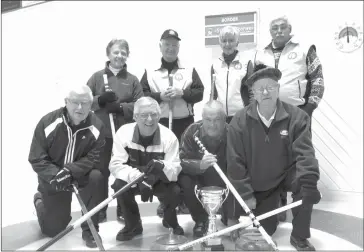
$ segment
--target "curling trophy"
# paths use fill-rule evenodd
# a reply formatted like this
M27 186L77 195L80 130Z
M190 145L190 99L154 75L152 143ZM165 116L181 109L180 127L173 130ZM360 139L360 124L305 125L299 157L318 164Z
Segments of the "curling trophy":
M209 216L208 219L209 222L208 227L206 234L207 235L217 232L216 223L216 215L218 211L223 203L227 199L229 192L228 188L225 189L217 186L213 186L203 187L201 189L197 189L197 184L195 187L195 194L197 198L200 202ZM202 250L219 251L223 251L224 247L222 243L222 239L219 237L213 237L202 243Z

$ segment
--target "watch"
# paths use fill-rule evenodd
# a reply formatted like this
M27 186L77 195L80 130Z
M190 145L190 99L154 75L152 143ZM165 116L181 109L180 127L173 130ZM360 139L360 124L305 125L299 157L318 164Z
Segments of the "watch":
M345 24L341 26L340 25L338 30L335 34L335 39L336 47L339 51L347 53L352 52L359 48L360 48L363 43L363 33L362 26L354 23L349 24L345 22Z

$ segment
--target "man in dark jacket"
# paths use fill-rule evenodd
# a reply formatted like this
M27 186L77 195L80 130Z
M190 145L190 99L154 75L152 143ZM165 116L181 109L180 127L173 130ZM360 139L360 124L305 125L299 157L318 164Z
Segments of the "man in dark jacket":
M293 209L293 229L290 240L291 244L298 250L315 250L312 244L306 239L310 237L310 227L312 207L320 201L321 195L317 188L317 182L319 178L319 166L315 154L311 138L310 127L310 120L308 114L295 106L286 103L279 100L279 86L278 82L282 73L277 69L262 65L258 65L247 81L248 85L252 86L253 93L256 101L240 111L236 113L229 126L227 141L227 170L229 178L247 204L257 216L279 207L280 193L284 191L291 191L294 202L302 198L304 204ZM278 223L278 215L259 221L268 234L272 235L276 230ZM229 225L234 224L239 217L242 209L239 204L235 202L235 206L239 206L229 220Z
M201 187L208 186L218 186L224 188L227 187L219 175L212 166L215 162L226 174L226 136L227 130L226 115L223 104L216 100L212 100L204 106L202 114L202 121L191 124L186 130L182 136L180 154L182 171L179 176L179 183L184 192L183 196L192 218L195 222L193 233L195 237L202 237L206 231L208 216L202 205L197 199L194 190L195 186ZM196 135L210 154L204 154L197 144L194 139ZM222 217L222 222L227 222Z
M38 191L33 198L41 231L48 236L53 237L66 228L71 219L71 205L72 195L71 184L76 183L80 188L80 195L88 210L92 209L101 202L99 193L102 176L99 170L99 157L104 145L104 127L101 121L91 112L92 94L88 86L84 85L77 87L73 86L71 91L67 95L65 99L66 106L51 112L41 118L36 127L33 138L28 159L38 177ZM86 222L81 225L82 231L82 237L88 247L95 248L96 243ZM98 215L96 214L91 218L98 232Z

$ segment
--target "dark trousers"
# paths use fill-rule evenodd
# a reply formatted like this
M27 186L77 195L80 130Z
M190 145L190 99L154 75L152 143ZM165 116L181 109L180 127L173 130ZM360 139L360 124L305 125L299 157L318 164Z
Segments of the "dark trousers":
M173 228L177 227L178 224L176 210L175 210L180 200L180 188L177 183L173 182L167 183L161 182L163 181L158 181L153 187L153 193L158 199L161 202L165 205L164 212L164 220ZM135 195L140 193L139 186L131 188L127 191L121 194L117 197L118 204L120 205L125 221L125 225L129 227L133 227L141 219L138 205L135 199ZM112 187L115 191L115 192L119 190L127 184L124 180L116 179Z
M71 210L72 192L68 192L64 191L60 192L48 191L49 192L40 191L42 198L42 202L37 205L36 209L38 220L42 233L50 237L53 237L65 229L71 220ZM102 176L99 170L94 169L88 174L87 179L83 179L79 183L79 192L83 202L86 206L87 210L91 210L101 202L100 192L100 185L102 180ZM98 214L96 214L91 217L97 231L99 230L98 219ZM82 231L88 231L89 229L87 222L81 224Z
M204 174L200 175L191 175L181 172L179 175L178 181L184 192L183 195L183 199L186 205L190 212L192 218L195 222L206 221L208 218L208 214L204 209L202 205L197 198L195 194L195 186L197 185L198 189L208 186L218 186L225 189L226 186L222 179L218 176L204 176ZM222 212L226 217L229 204L226 200L223 204L222 208ZM231 197L230 193L228 197ZM212 167L208 169L213 169Z
M273 210L279 207L280 196L281 192L292 191L292 197L294 202L300 200L303 196L299 193L299 189L296 184L292 184L294 176L292 172L277 187L266 191L258 192L253 192L257 202L256 207L253 212L256 217L260 215ZM292 236L297 238L306 239L310 237L310 229L311 217L313 205L301 205L291 209L293 215L292 226L293 224ZM261 224L268 234L271 235L275 232L279 222L278 215L273 216L260 221ZM239 203L234 199L234 206L236 210L234 217L238 217L244 211L241 207Z
M173 119L172 124L172 130L173 132L176 136L180 144L181 140L181 137L183 133L188 126L194 122L194 117L192 116L190 116L185 118L179 119ZM161 118L159 122L159 123L168 128L169 126L169 119L167 118Z
M110 174L109 165L111 158L112 149L113 145L113 139L111 138L105 138L105 144L103 152L100 153L100 158L101 162L100 166L101 166L100 170L103 176L102 182L100 188L101 200L105 200L108 196L109 186L109 180ZM100 211L106 211L108 207L108 205L107 205Z

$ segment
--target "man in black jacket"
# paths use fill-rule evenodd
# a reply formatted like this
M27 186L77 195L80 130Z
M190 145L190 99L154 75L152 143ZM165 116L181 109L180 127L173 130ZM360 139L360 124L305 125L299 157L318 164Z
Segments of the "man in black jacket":
M28 159L33 169L38 174L38 191L34 196L34 202L41 231L48 236L53 237L65 229L71 220L72 183L80 187L80 195L88 210L92 209L102 201L99 193L102 179L99 167L99 157L105 143L103 123L91 112L92 92L87 85L80 86L76 83L68 93L65 99L65 106L49 113L42 117L35 129ZM93 248L97 246L88 225L85 221L81 226L82 230L82 237L88 247ZM98 213L91 218L98 232Z

